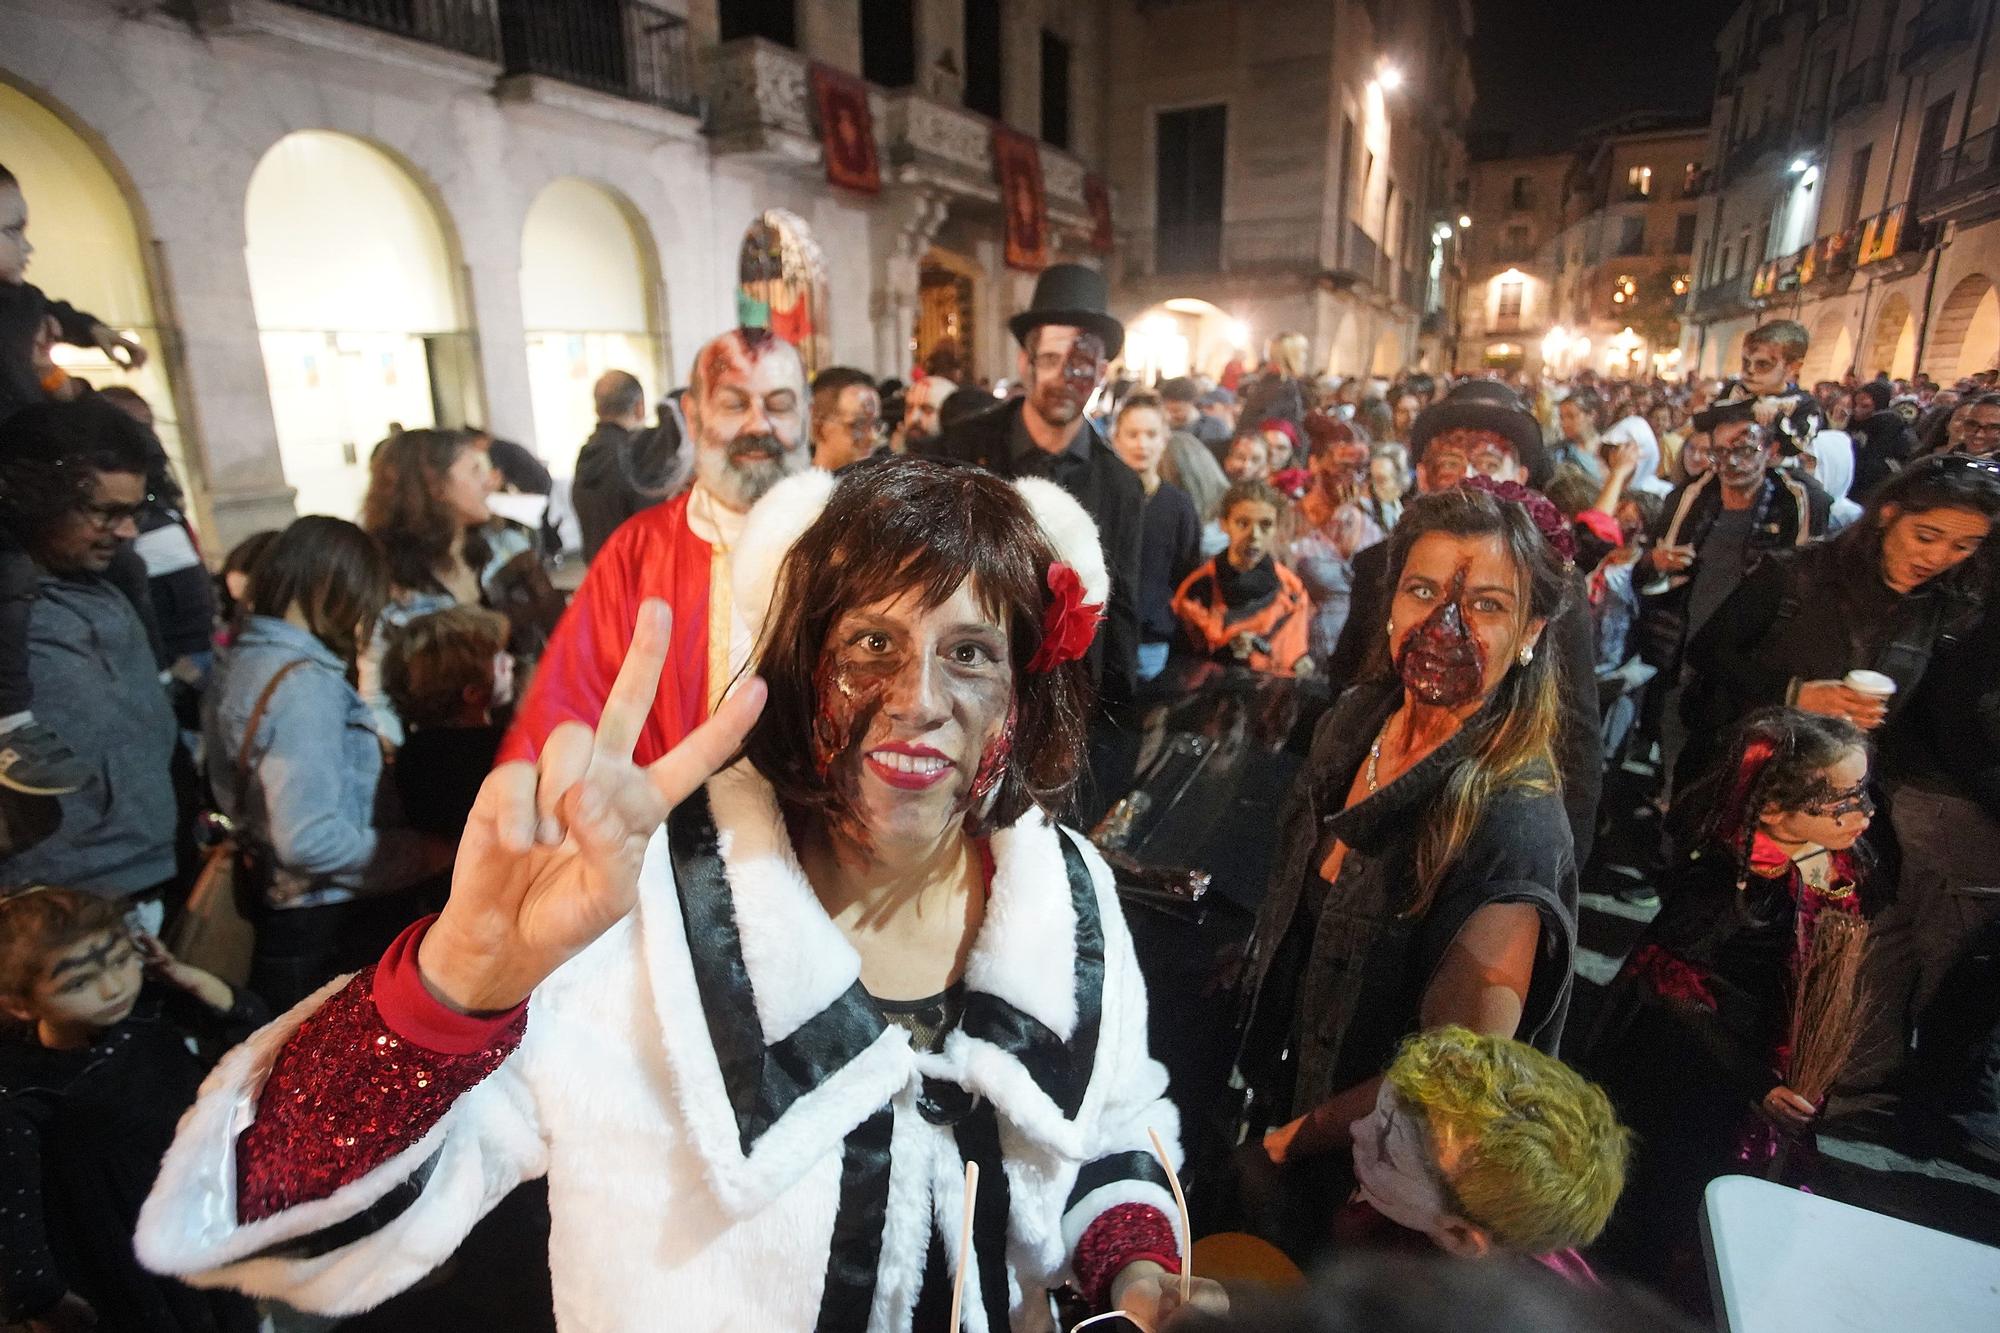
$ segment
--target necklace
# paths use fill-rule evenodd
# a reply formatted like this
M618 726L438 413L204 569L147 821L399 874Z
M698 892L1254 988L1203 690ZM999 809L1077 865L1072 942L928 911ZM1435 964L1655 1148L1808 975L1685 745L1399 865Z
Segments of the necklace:
M1387 733L1388 723L1386 721L1369 749L1364 775L1367 788L1371 795L1379 791L1378 780L1378 768L1382 746Z

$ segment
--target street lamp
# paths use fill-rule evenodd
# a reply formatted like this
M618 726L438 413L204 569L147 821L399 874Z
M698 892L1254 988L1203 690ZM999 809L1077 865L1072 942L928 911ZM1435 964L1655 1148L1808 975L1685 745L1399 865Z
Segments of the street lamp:
M1472 220L1468 214L1460 214L1457 220L1457 224L1460 229L1469 229L1472 224Z
M1378 70L1377 81L1384 92L1395 92L1402 86L1404 79L1403 73L1395 64L1384 61Z
M1810 158L1803 156L1798 156L1790 163L1789 172L1795 175L1802 175L1811 168L1812 164Z

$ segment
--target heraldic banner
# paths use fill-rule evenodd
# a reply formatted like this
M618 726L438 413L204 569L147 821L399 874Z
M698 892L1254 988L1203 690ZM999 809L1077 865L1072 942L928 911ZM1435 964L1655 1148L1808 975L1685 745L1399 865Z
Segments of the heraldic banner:
M1020 132L996 126L992 136L992 148L1005 220L1005 262L1010 268L1037 273L1049 264L1046 208L1038 145Z

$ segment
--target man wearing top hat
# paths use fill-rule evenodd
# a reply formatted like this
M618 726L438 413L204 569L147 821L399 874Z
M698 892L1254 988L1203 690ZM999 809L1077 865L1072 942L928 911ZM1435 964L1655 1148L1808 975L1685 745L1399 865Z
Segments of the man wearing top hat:
M1459 386L1415 417L1408 447L1419 493L1447 490L1474 474L1539 489L1556 470L1539 425L1511 389L1495 380L1473 380ZM1564 661L1560 684L1563 727L1556 748L1566 814L1570 822L1578 867L1587 863L1592 848L1602 779L1593 631L1582 572L1572 570L1570 596L1545 631L1544 642ZM1388 664L1384 630L1392 594L1388 578L1389 542L1363 548L1354 558L1350 616L1323 671L1336 692Z
M1041 272L1030 307L1009 320L1020 347L1018 372L1026 395L951 425L925 453L978 465L1010 479L1036 475L1054 481L1078 500L1098 526L1111 579L1104 624L1088 660L1104 697L1116 701L1130 698L1136 682L1138 622L1135 594L1139 573L1144 493L1135 473L1121 461L1085 416L1085 408L1123 344L1124 326L1108 314L1108 290L1103 274L1078 264L1057 264Z

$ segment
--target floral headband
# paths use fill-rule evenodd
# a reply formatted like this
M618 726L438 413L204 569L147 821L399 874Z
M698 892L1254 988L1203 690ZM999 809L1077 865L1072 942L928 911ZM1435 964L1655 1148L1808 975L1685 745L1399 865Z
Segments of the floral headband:
M1483 475L1475 474L1465 479L1462 484L1524 508L1543 537L1565 563L1574 563L1577 548L1575 536L1571 526L1552 502L1540 493L1513 481L1497 482Z

